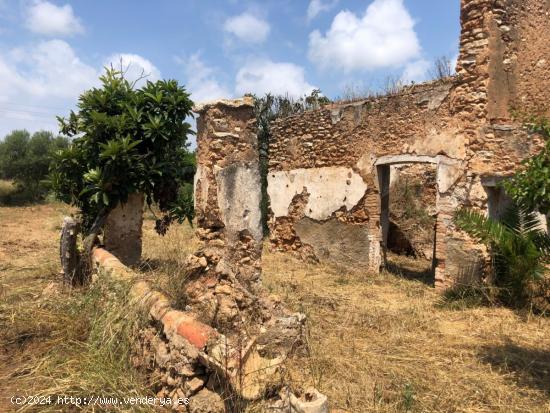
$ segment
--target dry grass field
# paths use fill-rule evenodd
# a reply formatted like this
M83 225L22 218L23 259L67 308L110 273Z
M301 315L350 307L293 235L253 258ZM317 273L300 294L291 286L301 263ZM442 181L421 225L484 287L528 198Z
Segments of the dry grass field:
M550 412L550 319L500 308L444 306L434 290L421 281L387 273L374 276L359 269L352 271L329 266L306 264L286 255L270 252L265 248L263 279L267 289L294 310L305 312L308 318L308 352L288 360L288 380L296 387L314 385L328 396L336 412ZM62 218L69 210L58 203L29 207L0 208L0 412L16 411L7 398L15 394L32 394L93 392L142 394L142 378L117 356L127 354L118 346L108 353L115 340L106 332L97 337L98 328L110 330L115 324L90 309L96 307L89 291L65 291L60 284L58 257L58 234ZM177 299L177 283L183 274L185 257L196 245L191 228L187 224L173 226L164 238L154 235L152 218L146 213L143 275L157 282ZM108 307L111 315L121 311Z

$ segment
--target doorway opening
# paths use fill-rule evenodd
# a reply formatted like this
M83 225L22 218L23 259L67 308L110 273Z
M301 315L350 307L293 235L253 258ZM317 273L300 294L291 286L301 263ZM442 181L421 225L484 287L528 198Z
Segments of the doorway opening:
M381 213L382 243L384 254L384 265L388 271L407 278L419 280L432 286L435 281L435 250L437 211L436 207L437 197L437 164L430 162L410 162L382 165L378 166L381 198Z

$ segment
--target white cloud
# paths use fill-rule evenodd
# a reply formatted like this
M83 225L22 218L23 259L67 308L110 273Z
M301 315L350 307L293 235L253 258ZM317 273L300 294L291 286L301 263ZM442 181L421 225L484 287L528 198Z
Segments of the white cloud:
M215 70L207 66L202 60L199 53L194 53L188 60L178 59L178 61L184 65L186 80L186 84L185 85L188 91L191 92L191 99L195 102L202 102L214 100L222 98L229 98L232 96L231 92L214 77Z
M61 40L50 40L41 42L27 49L23 48L14 49L6 56L0 56L1 64L4 68L5 73L0 84L0 95L10 97L16 96L21 93L30 95L39 98L49 97L58 98L64 98L73 97L96 82L98 71L80 60L69 44Z
M51 40L42 42L26 47L15 48L0 55L0 137L12 130L18 128L26 128L32 131L44 128L49 130L56 131L57 127L56 115L65 115L74 104L80 93L98 83L99 70L83 62L75 53L69 44L61 40Z
M64 116L68 114L70 109L74 108L79 95L86 90L99 85L99 76L104 68L98 64L91 65L83 62L67 42L56 39L11 49L0 54L0 138L15 128L25 128L31 131L42 129L57 131L56 115ZM160 71L150 62L141 56L129 54L117 54L106 60L107 64L111 61L118 62L121 56L124 65L131 63L130 78L136 73L141 73L141 68L152 75L150 79L154 80L160 78Z
M66 36L85 32L81 22L74 14L72 7L68 4L61 6L57 6L47 1L40 0L36 0L32 2L27 11L26 27L30 30L37 33L45 35L62 36Z
M341 11L335 17L328 32L324 35L317 30L310 34L309 43L309 59L322 68L337 68L348 72L356 70L370 70L387 67L397 67L402 66L411 60L419 57L421 50L420 44L414 29L414 22L404 5L402 0L376 0L368 6L364 15L360 17L349 11Z
M246 12L244 13L227 19L224 24L224 29L225 31L234 35L242 41L249 43L261 43L265 41L270 31L270 24L265 20Z
M147 59L137 54L121 53L116 53L107 58L104 64L107 67L112 67L117 70L123 70L125 78L132 82L137 81L136 87L140 87L147 81L155 81L161 78L160 70L151 62ZM141 77L146 76L145 79Z
M262 60L251 60L239 70L236 76L236 90L237 94L242 95L246 93L254 93L260 95L267 93L280 94L282 95L287 94L293 97L298 97L311 92L315 88L305 80L304 68L291 63L279 63L264 59Z
M320 14L320 13L328 11L334 7L337 4L338 0L334 0L325 2L322 0L311 0L308 7L307 12L307 18L308 22L312 20Z
M400 80L404 83L409 83L413 82L419 83L427 80L428 78L429 71L432 65L430 62L424 59L419 59L411 62L406 65Z

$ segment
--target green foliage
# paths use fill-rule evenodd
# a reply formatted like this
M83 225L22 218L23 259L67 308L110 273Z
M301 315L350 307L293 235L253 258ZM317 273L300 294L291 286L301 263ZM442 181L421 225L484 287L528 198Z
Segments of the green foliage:
M453 310L461 310L495 304L495 294L492 287L472 284L460 284L446 290L436 304L437 307L446 308Z
M550 255L550 236L541 228L537 215L524 207L512 206L504 215L501 222L495 221L478 212L468 209L461 209L456 213L455 222L459 228L463 230L490 249L493 261L494 278L498 291L499 298L506 304L516 306L525 306L530 300L530 292L532 285L544 277L545 265Z
M0 146L0 173L3 179L14 179L24 168L25 160L27 156L27 150L30 138L30 133L25 130L15 130L6 136Z
M432 184L431 182L421 181L414 179L400 179L391 187L390 203L391 201L390 209L391 213L400 221L408 221L425 230L433 230L434 218L430 216L423 201L423 193L425 188L428 184Z
M48 190L48 183L47 179L49 168L55 152L60 149L67 148L69 144L68 139L63 137L54 137L51 132L43 131L36 132L31 136L27 130L15 130L6 136L0 144L0 177L14 181L16 186L16 195L25 195L30 201L35 201L44 197Z
M140 192L145 194L147 203L157 202L169 221L173 218L170 212L176 204L180 187L184 182L188 182L194 171L194 161L188 152L188 136L193 133L185 119L191 115L192 102L187 92L174 80L152 82L148 81L144 87L137 89L124 77L123 73L110 69L100 79L103 86L86 91L80 96L77 113L71 112L68 118L58 118L62 133L74 138L70 146L56 154L51 173L53 188L62 200L78 207L82 213L84 231L89 231L93 222L120 203L126 202L130 193Z
M539 134L546 140L544 148L539 154L528 159L524 163L524 167L512 178L503 184L507 192L516 202L534 210L538 210L542 213L547 215L550 211L550 120L545 118L533 118L529 126L532 132Z
M269 145L271 137L271 123L277 119L286 117L307 111L316 109L331 102L328 98L322 95L320 89L315 89L307 96L298 99L294 99L288 96L274 95L269 93L262 97L253 96L255 103L255 112L257 124L260 159L260 168L262 191L261 209L262 215L262 222L265 234L267 231L267 213L268 209L267 178L269 151Z

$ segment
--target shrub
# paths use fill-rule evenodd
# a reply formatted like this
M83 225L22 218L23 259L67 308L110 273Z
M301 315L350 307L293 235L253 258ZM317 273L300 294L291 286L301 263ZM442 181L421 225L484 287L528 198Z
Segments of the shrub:
M523 168L519 171L509 180L504 183L505 188L508 194L519 204L524 205L532 210L537 210L544 214L549 214L550 208L550 120L544 117L534 117L527 125L531 132L539 135L546 141L543 149L540 153L525 160L523 164Z
M475 239L488 247L491 253L494 281L497 288L498 298L504 303L512 306L523 307L531 302L534 285L544 279L545 264L550 256L550 237L541 227L537 215L524 207L513 206L507 210L500 223L491 219L476 211L469 209L461 209L456 213L455 222L458 227L466 232Z
M110 69L100 78L102 86L85 92L79 97L78 112L71 112L68 118L59 118L62 134L75 138L69 147L57 153L51 171L52 186L61 200L77 207L81 215L83 232L86 236L83 247L84 256L80 263L79 278L82 283L89 276L90 253L110 211L121 203L125 203L131 193L143 193L149 206L155 201L164 215L160 228L167 225L174 217L176 203L180 188L187 181L194 170L193 159L189 157L187 137L193 133L185 118L192 115L192 103L187 92L175 80L148 82L142 88L134 89L135 84L128 81L122 72Z

